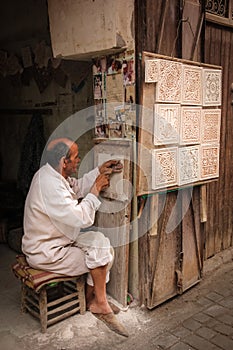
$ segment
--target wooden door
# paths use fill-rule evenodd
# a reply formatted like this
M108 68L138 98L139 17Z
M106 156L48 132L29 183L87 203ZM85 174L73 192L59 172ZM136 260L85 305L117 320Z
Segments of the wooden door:
M140 248L139 252L140 256L140 293L142 302L150 309L158 305L176 295L181 293L200 281L202 272L203 262L203 247L204 241L203 232L201 232L200 219L199 188L197 187L192 190L188 189L161 194L158 194L158 203L160 215L157 225L153 227L151 223L153 213L148 209L153 207L153 197L148 197L147 202L148 210L144 210L139 222L139 232L148 232L140 238L139 243Z
M233 109L232 105L233 97L232 89L233 77L233 27L223 25L207 21L205 29L205 62L213 64L221 65L223 69L222 100L222 119L220 143L220 174L218 182L212 183L207 186L207 221L205 225L206 244L205 251L205 258L208 258L223 250L232 246L233 242L233 188L233 151ZM215 16L215 20L219 17Z

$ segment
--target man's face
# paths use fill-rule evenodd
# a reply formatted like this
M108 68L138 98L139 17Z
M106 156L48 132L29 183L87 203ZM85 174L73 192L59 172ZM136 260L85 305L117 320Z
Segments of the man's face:
M78 147L76 143L73 143L70 149L70 158L65 160L66 164L65 170L65 174L67 177L72 175L73 174L77 172L77 168L79 163L80 163L79 153L78 151Z

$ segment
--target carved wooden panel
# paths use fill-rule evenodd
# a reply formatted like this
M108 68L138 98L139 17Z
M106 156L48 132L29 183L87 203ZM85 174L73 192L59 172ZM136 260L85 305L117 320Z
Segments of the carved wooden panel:
M145 63L145 81L146 83L150 83L157 82L159 77L159 70L158 72L159 67L158 60L154 60L154 59L152 60L146 60Z
M208 179L215 178L219 176L219 145L202 145L200 149L201 149L200 154L200 176L202 180Z
M183 71L182 92L182 104L191 105L201 105L202 103L202 68L189 65L183 65Z
M180 105L176 104L155 104L154 109L154 145L165 144L175 144L179 143L180 120Z
M159 78L158 82L156 86L156 102L179 103L181 103L181 92L182 70L182 64L177 62L166 60L159 60Z
M221 116L221 110L219 109L203 109L202 114L202 123L201 121L202 129L201 142L205 144L208 143L219 143L220 141L220 136Z
M222 85L222 74L221 70L213 69L203 69L203 106L219 106L221 105Z
M177 169L178 147L167 147L169 148L164 148L152 150L152 188L155 189L177 185Z
M179 156L178 177L178 185L182 185L198 181L200 177L199 166L200 163L199 158L200 149L199 151L199 145L196 145L194 146L183 147L179 148Z
M181 107L181 127L180 140L180 144L199 144L200 142L201 119L201 114L202 108L200 107Z

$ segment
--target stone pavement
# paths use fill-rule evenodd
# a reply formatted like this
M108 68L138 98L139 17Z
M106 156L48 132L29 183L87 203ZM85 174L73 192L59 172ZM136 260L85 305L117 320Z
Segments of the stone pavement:
M130 333L130 338L125 338L110 331L102 322L98 320L88 311L84 316L77 315L48 328L48 332L42 335L38 321L28 314L20 315L20 288L19 283L11 273L9 266L14 260L15 254L5 244L0 244L0 278L1 282L0 291L0 350L27 350L32 349L55 350L95 350L120 349L135 350L139 349L152 350L162 349L175 350L233 350L233 249L228 250L207 261L204 266L204 275L202 281L182 295L178 296L156 308L151 310L133 305L126 311L121 311L118 317Z

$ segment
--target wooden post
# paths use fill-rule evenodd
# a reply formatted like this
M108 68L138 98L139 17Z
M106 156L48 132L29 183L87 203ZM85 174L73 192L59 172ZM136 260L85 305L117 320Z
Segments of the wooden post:
M43 286L41 290L39 296L39 303L40 313L41 331L43 333L45 333L47 329L47 295L46 286Z
M137 166L137 157L136 140L134 137L133 142L132 152L133 164L133 189L134 191L132 203L132 224L130 240L129 253L129 273L128 288L132 295L137 299L139 298L139 263L138 240L138 220L137 213L138 215L137 202L136 187L137 169L136 164Z
M151 198L150 205L150 226L149 235L152 236L157 236L158 232L158 212L159 196L158 194L154 194Z
M201 185L200 188L200 221L203 223L207 221L207 192L206 185Z
M85 314L86 308L85 291L85 284L84 277L82 276L78 278L76 282L76 286L78 294L79 303L80 307L80 313L81 315Z
M165 0L163 3L162 14L161 12L160 22L160 26L158 31L159 35L157 42L156 52L159 53L161 49L161 47L163 36L164 31L165 21L167 10L168 0Z

